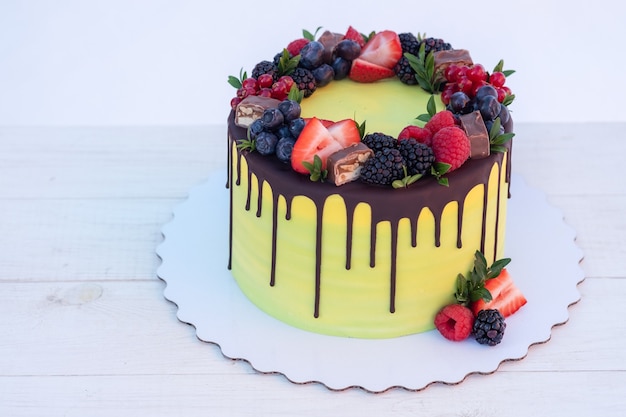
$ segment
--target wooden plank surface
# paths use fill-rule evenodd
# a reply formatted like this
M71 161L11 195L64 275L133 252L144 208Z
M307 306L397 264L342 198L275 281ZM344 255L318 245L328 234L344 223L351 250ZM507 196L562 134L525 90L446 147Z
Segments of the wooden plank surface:
M504 364L492 375L473 375L457 386L435 384L418 393L395 388L382 394L371 394L355 388L335 393L318 384L294 385L280 375L256 373L247 362L225 359L218 346L198 341L193 327L177 321L176 306L163 298L164 283L155 276L160 262L154 251L162 240L161 227L171 219L173 208L184 200L190 188L224 167L225 126L187 127L0 127L0 335L0 416L241 416L286 415L318 416L337 415L434 416L625 415L626 403L622 393L626 378L626 329L622 296L626 293L626 186L621 166L626 151L625 124L570 124L519 124L514 150L514 170L530 184L546 193L547 200L562 211L565 221L576 230L577 241L585 256L581 264L587 278L578 286L583 298L570 308L570 322L555 328L549 343L533 346L525 359Z

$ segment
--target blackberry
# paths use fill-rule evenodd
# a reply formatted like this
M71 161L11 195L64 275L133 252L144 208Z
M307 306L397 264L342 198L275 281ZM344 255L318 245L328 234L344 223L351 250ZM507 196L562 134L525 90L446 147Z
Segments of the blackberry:
M399 33L399 37L403 53L409 53L417 56L419 51L420 43L416 36L411 33Z
M403 55L394 67L394 71L399 80L405 84L410 85L417 85L416 73L411 66L408 59Z
M251 73L251 77L257 80L259 76L263 74L269 74L273 77L275 82L277 80L279 75L278 66L272 62L268 61L262 61L257 63L253 69Z
M421 40L420 45L423 44L426 46L424 48L426 56L430 52L440 51L445 50L451 50L452 48L451 44L446 42L442 39L430 37Z
M365 183L388 186L394 181L404 177L404 161L398 149L392 148L385 148L374 153L374 156L369 158L362 167L360 177Z
M398 144L396 143L398 142L394 137L381 133L373 133L363 136L362 142L369 148L375 152L382 150L386 148L397 148Z
M504 318L498 309L488 309L486 310L481 310L477 315L473 325L472 333L478 342L479 343L494 346L500 343L503 337L506 326Z
M304 68L298 67L293 71L290 75L298 89L304 93L304 97L308 97L312 95L315 91L317 87L314 75L312 73L310 70Z
M432 165L435 160L435 157L432 149L425 144L419 142L413 138L398 141L398 147L401 154L404 159L407 169L407 175L424 174L430 171Z

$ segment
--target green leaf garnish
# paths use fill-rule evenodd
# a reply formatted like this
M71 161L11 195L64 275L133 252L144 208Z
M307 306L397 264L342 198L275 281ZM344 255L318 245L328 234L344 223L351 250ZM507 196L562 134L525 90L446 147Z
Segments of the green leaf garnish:
M398 188L405 188L414 183L422 177L424 175L420 174L408 175L406 166L403 166L404 177L402 179L394 180L392 183L392 187L397 189Z
M297 67L300 60L300 55L298 55L291 57L287 49L283 49L283 50L278 62L278 71L280 75L290 75Z
M324 182L327 177L327 170L322 169L322 162L318 154L314 155L314 159L313 164L307 161L303 161L302 164L310 173L310 180L315 182L319 181Z
M316 28L315 32L312 33L305 29L304 28L302 32L303 34L303 38L307 39L310 41L316 40L315 39L317 34L322 27L323 26L320 26Z
M298 89L298 88L295 84L291 86L291 87L287 97L290 100L297 101L295 102L301 103L304 97L304 92Z
M496 261L490 266L488 266L485 258L481 251L476 250L473 269L465 277L462 273L457 276L457 281L456 290L454 296L459 304L468 305L471 303L482 299L487 302L492 301L492 294L485 287L486 281L499 276L503 268L510 263L511 258L504 258Z
M499 152L506 152L506 147L502 146L513 138L515 134L511 132L507 133L500 133L501 127L501 121L499 117L497 117L488 133L489 135L490 150L492 153Z
M448 178L442 176L447 173L451 167L451 165L446 163L439 162L435 162L431 167L431 173L437 180L438 184L445 186L449 186Z
M425 44L422 42L417 56L406 52L404 55L408 60L411 67L416 73L416 80L421 88L430 93L434 94L439 91L439 87L441 83L436 76L434 62L434 55L432 51L427 54L425 52Z
M232 86L237 89L241 88L242 86L243 81L247 78L247 73L241 67L240 72L240 73L238 78L234 76L228 76L228 83Z

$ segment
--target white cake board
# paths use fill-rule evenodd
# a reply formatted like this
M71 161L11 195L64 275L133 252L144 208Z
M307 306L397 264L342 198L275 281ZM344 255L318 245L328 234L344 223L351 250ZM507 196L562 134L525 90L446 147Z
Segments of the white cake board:
M523 359L531 345L549 341L552 327L568 321L568 307L581 298L576 285L585 279L579 264L583 252L574 244L575 232L564 223L560 211L549 205L543 194L525 184L522 178L514 175L512 179L512 198L509 202L507 231L506 256L513 259L507 269L528 300L526 306L507 319L507 328L503 341L495 347L481 345L471 338L461 342L452 342L445 339L436 331L385 340L352 339L315 334L289 326L262 312L242 294L227 268L228 246L228 194L225 173L216 172L204 183L192 189L187 200L175 208L173 220L163 227L164 242L156 249L163 262L156 273L167 283L163 296L178 306L177 319L194 326L200 340L217 344L227 358L247 360L258 372L279 372L294 383L318 382L333 390L357 387L374 392L381 392L393 387L420 390L435 382L454 384L461 382L471 373L494 373L503 361Z

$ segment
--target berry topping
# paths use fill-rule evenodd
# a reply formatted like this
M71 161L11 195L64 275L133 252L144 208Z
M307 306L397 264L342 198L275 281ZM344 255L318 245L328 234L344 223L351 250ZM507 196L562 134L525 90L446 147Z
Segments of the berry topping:
M298 89L303 92L304 97L308 97L314 93L317 87L314 75L307 69L298 67L290 75Z
M363 36L354 28L350 25L345 35L344 34L344 39L347 39L352 40L358 43L361 48L365 45L365 40Z
M484 287L491 295L491 299L487 301L482 298L472 303L471 307L476 315L480 310L491 309L497 309L504 317L508 317L517 311L528 302L525 297L514 283L510 275L506 269L503 269L499 275L495 277L486 280Z
M312 41L303 46L300 52L300 58L299 65L304 68L311 70L320 66L324 61L324 45L317 41Z
M366 183L385 186L390 185L395 181L404 178L404 160L399 150L395 148L388 147L375 152L374 156L370 157L364 164L361 171L361 179Z
M361 50L361 45L355 41L350 39L344 39L335 46L334 51L335 56L351 61L359 57Z
M402 129L398 137L399 142L400 141L411 138L416 140L421 143L430 146L432 141L432 132L424 127L421 127L413 125L410 125Z
M445 110L434 114L430 119L425 125L424 127L431 131L433 135L443 128L446 127L456 126L456 120L453 113L449 111Z
M391 136L379 132L375 133L368 134L364 136L362 142L372 150L375 152L381 150L385 148L397 148L397 140Z
M435 159L432 149L428 146L412 138L408 138L400 141L398 141L398 148L404 160L407 171L407 175L414 175L418 174L423 175L430 172L431 167L435 160Z
M448 172L451 172L459 168L470 156L471 146L470 142L465 132L459 127L454 126L443 128L433 135L432 142L432 146L436 161L450 165Z
M435 316L434 323L438 331L447 339L453 341L461 341L467 339L471 333L474 323L474 315L470 309L460 304L451 304L442 308Z
M313 117L308 120L297 139L292 151L291 160L292 168L297 172L304 174L311 174L310 170L307 168L307 164L314 165L316 155L320 160L320 168L325 171L328 156L351 145L360 141L360 135L358 126L353 120L347 119L335 123L331 122L326 122L328 126L320 119Z
M356 82L369 83L383 79L393 77L395 74L394 70L366 61L360 58L356 58L352 63L352 67L349 73L349 78Z
M504 317L497 309L489 309L487 310L481 310L477 315L472 328L472 334L478 343L494 346L500 343L504 335L506 324Z
M300 54L301 49L310 42L310 40L305 38L301 38L293 41L289 43L286 49L290 54L291 56L295 56Z
M396 64L402 55L402 49L399 37L396 32L386 30L377 33L370 38L363 48L359 58L366 61L391 70Z

